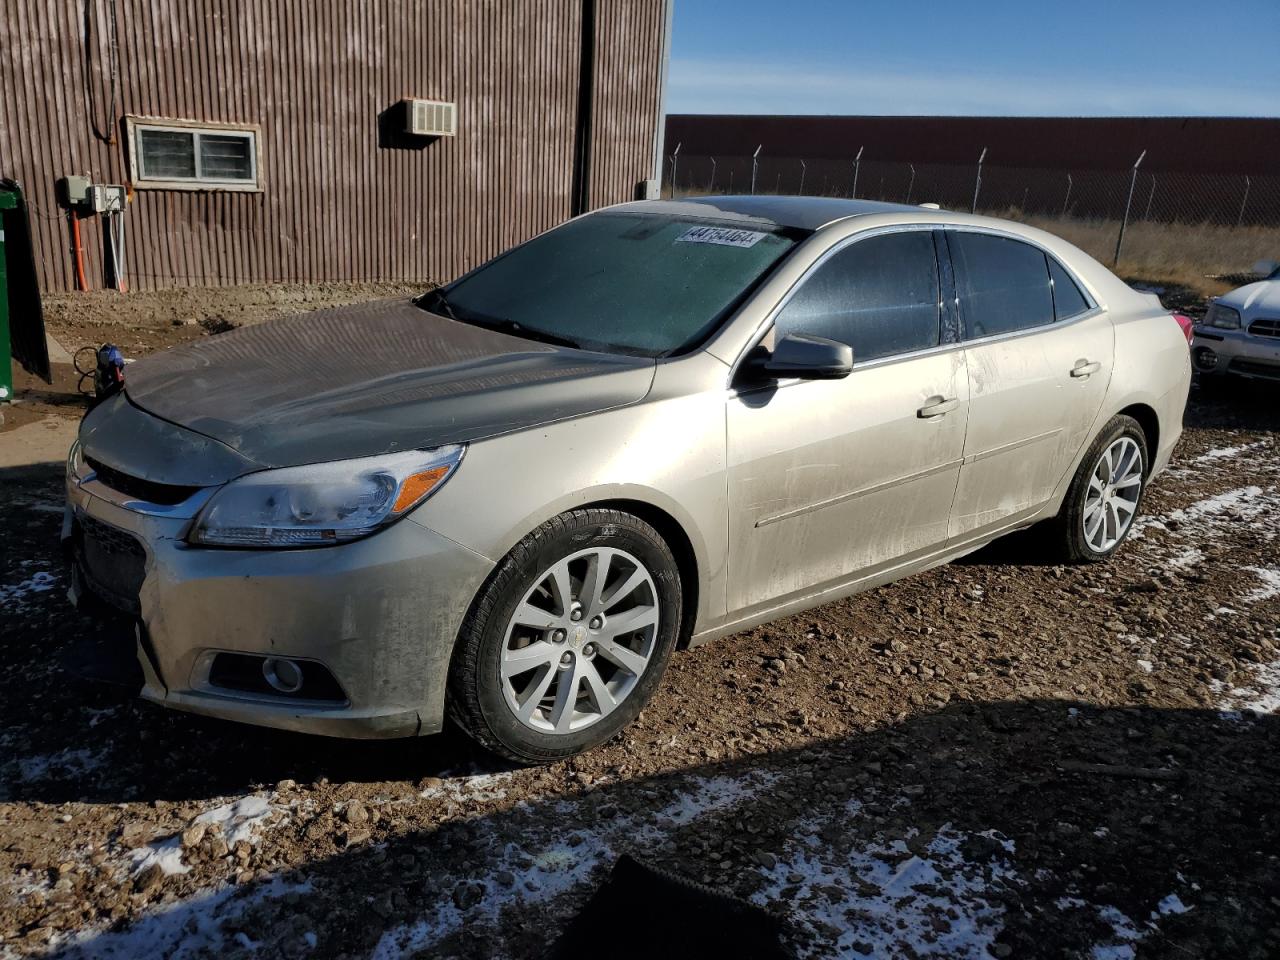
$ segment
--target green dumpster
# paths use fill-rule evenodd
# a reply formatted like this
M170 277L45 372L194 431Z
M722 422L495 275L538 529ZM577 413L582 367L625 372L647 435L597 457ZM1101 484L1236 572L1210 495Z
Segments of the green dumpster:
M52 383L41 303L36 274L27 207L20 185L11 179L0 179L0 402L11 402L13 397L12 361L16 360L29 372L47 382Z

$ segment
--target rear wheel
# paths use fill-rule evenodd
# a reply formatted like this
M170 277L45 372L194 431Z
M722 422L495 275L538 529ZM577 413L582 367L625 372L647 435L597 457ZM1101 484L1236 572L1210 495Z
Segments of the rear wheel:
M1149 462L1145 435L1137 420L1121 415L1112 419L1090 446L1076 473L1057 521L1057 540L1066 559L1071 562L1098 562L1113 555L1129 534L1144 494Z
M471 737L494 752L521 763L547 762L583 752L611 738L637 715L655 691L676 641L681 617L681 590L677 565L667 544L653 527L633 515L614 510L585 508L560 515L526 537L505 557L481 591L463 627L451 667L449 694L450 715Z

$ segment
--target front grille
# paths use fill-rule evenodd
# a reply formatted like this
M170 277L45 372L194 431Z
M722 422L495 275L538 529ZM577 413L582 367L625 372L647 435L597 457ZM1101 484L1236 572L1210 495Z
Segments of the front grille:
M1229 372L1245 374L1264 378L1280 380L1280 365L1264 363L1256 361L1237 358L1230 361Z
M184 502L201 488L194 486L184 486L158 483L128 474L111 467L91 457L85 457L86 462L96 474L98 481L110 488L129 497L159 505L173 505Z
M135 614L139 611L139 594L145 575L146 555L142 544L130 534L86 515L79 522L79 556L82 571L91 589L106 602L128 613Z
M1280 318L1262 318L1252 322L1248 329L1249 334L1256 336L1272 338L1280 338Z

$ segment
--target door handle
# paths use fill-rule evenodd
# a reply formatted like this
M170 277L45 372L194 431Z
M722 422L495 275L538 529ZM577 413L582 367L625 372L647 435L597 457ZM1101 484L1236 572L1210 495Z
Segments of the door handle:
M942 416L958 407L960 401L956 398L945 398L938 396L929 398L929 402L917 410L917 417L923 419L934 419Z
M1081 358L1070 371L1071 376L1077 378L1085 378L1097 372L1101 369L1101 362L1091 362Z

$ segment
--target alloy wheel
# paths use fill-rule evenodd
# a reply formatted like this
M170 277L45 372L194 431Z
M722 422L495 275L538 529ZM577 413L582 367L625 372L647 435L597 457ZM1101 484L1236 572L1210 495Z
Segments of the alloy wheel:
M1092 550L1100 554L1111 551L1124 536L1132 522L1142 490L1143 472L1142 454L1136 441L1128 436L1121 436L1104 450L1091 473L1085 499L1083 522L1085 541Z
M501 658L502 686L507 704L522 724L544 733L570 733L586 728L614 711L636 687L654 652L660 613L656 585L643 563L626 551L606 546L576 552L543 571L522 599L508 623Z

